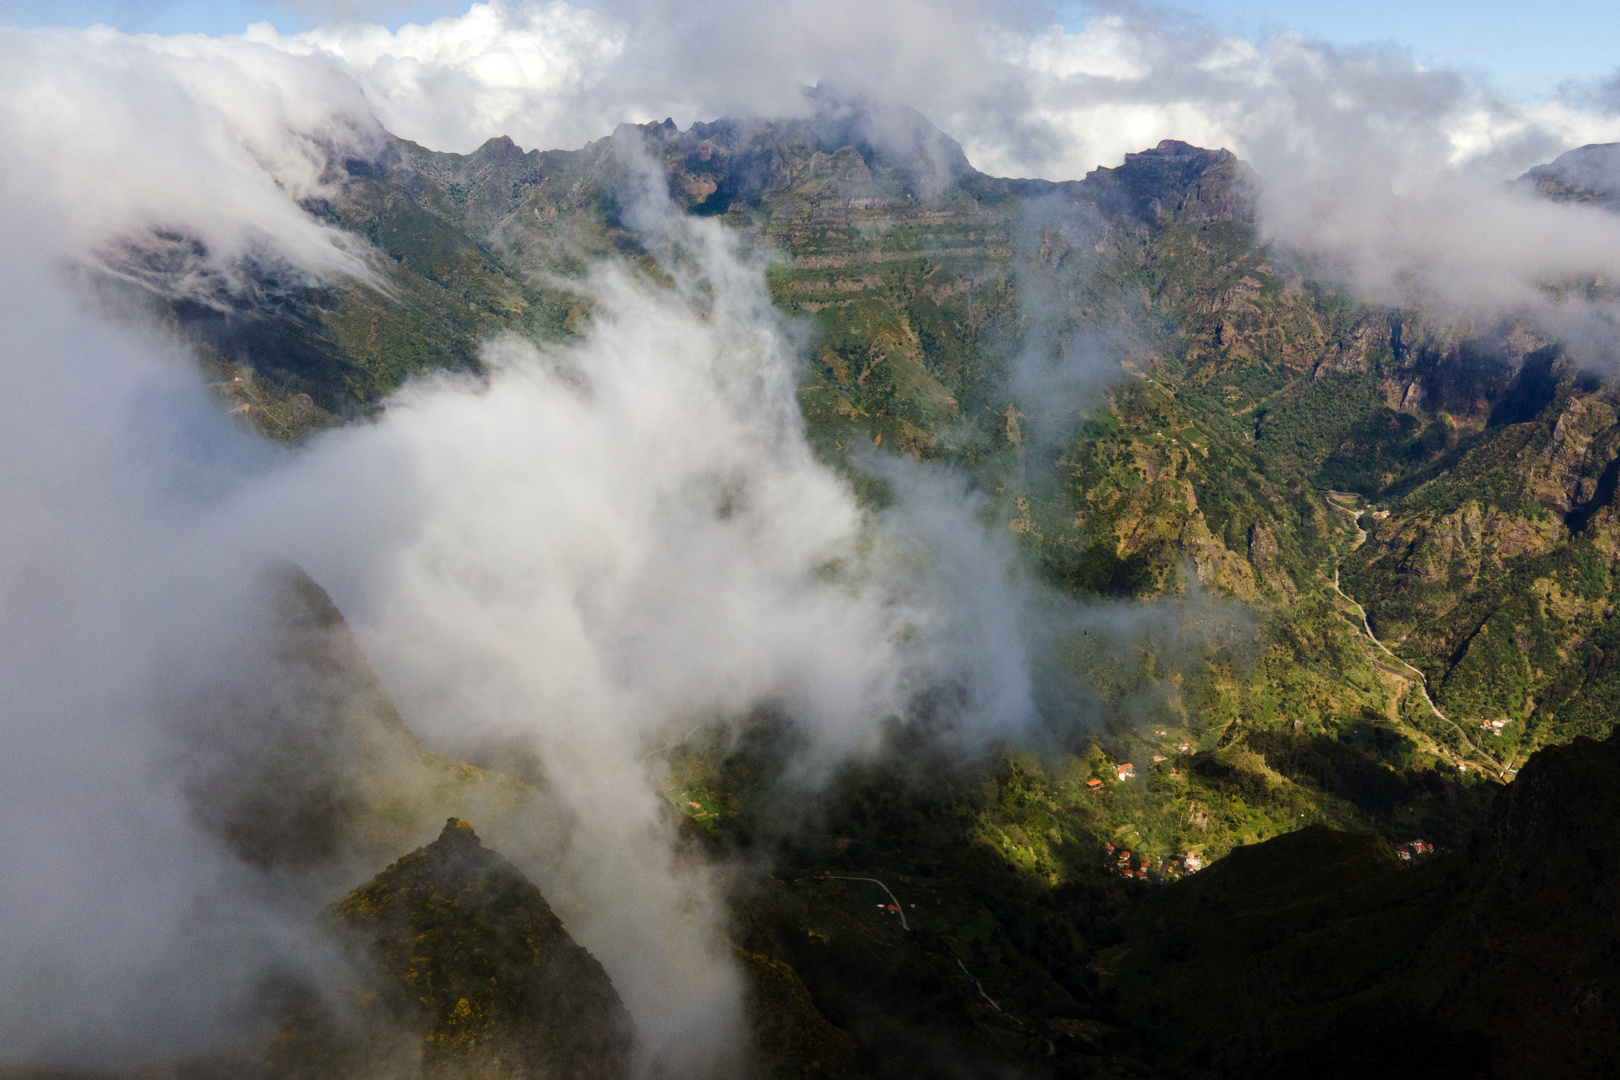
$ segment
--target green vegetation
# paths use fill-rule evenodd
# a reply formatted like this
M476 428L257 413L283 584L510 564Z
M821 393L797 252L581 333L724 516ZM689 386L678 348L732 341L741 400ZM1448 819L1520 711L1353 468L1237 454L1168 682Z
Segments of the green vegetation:
M1024 1070L1037 1075L1283 1076L1536 1074L1524 1019L1492 984L1530 987L1524 1013L1549 1024L1612 999L1612 935L1591 912L1612 890L1613 740L1595 749L1620 716L1620 638L1613 597L1620 546L1620 401L1523 324L1479 329L1357 302L1257 237L1246 198L1246 170L1229 155L1169 143L1073 183L998 180L978 174L922 117L897 111L881 144L850 118L639 128L573 152L523 153L503 139L462 157L395 142L318 212L374 245L374 282L264 286L272 301L231 313L176 308L217 391L265 435L286 440L367 411L414 374L478 369L477 343L504 330L550 339L580 332L591 312L569 284L602 257L663 274L622 217L625 139L661 157L677 206L716 218L772 257L770 296L808 335L799 396L812 444L875 507L887 496L861 466L867 447L959 469L1041 581L1082 603L1105 597L1146 616L1163 597L1184 600L1185 638L1078 632L1058 641L1052 671L1091 695L1029 745L961 756L921 717L813 794L794 787L792 724L769 713L710 726L670 750L667 796L694 850L774 868L735 899L737 956L749 978L751 1029L764 1075L894 1077ZM435 1069L476 1058L485 1036L521 1013L522 958L502 950L548 922L518 884L409 892L401 882L428 857L418 851L338 906L334 920L368 928L386 974L376 1005ZM394 853L425 813L475 816L498 839L535 819L525 785L424 754L358 666L350 689L373 705L322 748L367 769L325 769L292 818L233 803L212 827L252 860L274 866L332 822L335 850ZM1403 873L1388 846L1422 835L1450 854ZM1614 1065L1602 1039L1553 1053L1572 1068ZM1601 944L1584 957L1549 912L1571 910ZM287 1029L292 1049L329 1046L313 1012ZM325 648L353 661L347 632L316 620ZM1556 849L1580 889L1544 869ZM1535 942L1550 940L1553 967L1537 967ZM1181 882L1189 854L1213 867ZM199 778L207 807L225 780Z
M814 796L786 781L794 741L783 721L763 715L731 731L708 730L670 752L671 802L700 787L727 808L711 826L695 826L693 838L714 854L770 855L772 875L735 900L739 947L796 973L820 1017L853 1036L853 1072L876 1077L932 1076L948 1061L982 1072L1025 1066L1065 1077L1160 1071L1167 1075L1354 1075L1353 1068L1403 1076L1405 1058L1423 1075L1474 1076L1484 1061L1518 1059L1524 1052L1500 1018L1512 1001L1476 981L1479 966L1532 964L1552 915L1544 907L1518 930L1497 895L1556 846L1613 850L1620 797L1620 737L1525 768L1523 800L1499 791L1425 764L1422 750L1384 721L1366 720L1311 737L1278 730L1147 767L1123 782L1106 739L1042 757L1008 749L970 760L949 756L929 734L898 730L881 760L846 767ZM1456 854L1404 871L1389 844L1387 837L1439 836ZM1607 985L1613 970L1582 963L1576 939L1560 937L1557 948L1582 988ZM1485 955L1466 943L1470 919L1491 919L1503 952ZM1535 871L1537 891L1568 896L1560 874ZM1177 856L1190 852L1218 862L1187 878ZM1605 918L1581 893L1582 920ZM1594 1052L1571 1045L1553 1055L1563 1060ZM1576 827L1589 800L1602 811Z
M632 1021L599 963L570 937L537 889L503 858L483 848L468 822L451 818L436 842L410 853L334 905L326 914L332 933L351 948L363 980L352 996L356 1015L339 1021L332 1009L301 1000L273 1041L268 1070L272 1077L312 1075L382 1077L418 1074L425 1077L494 1078L535 1073L605 1080L629 1075Z
M886 497L853 451L872 446L965 469L1042 578L1068 595L1136 599L1211 593L1243 604L1260 632L1251 644L1215 646L1175 670L1125 680L1169 701L1185 735L1326 737L1373 716L1418 748L1424 769L1518 760L1543 742L1606 729L1600 704L1617 692L1595 635L1608 621L1609 512L1602 464L1620 453L1620 428L1594 386L1557 368L1556 349L1529 352L1518 373L1497 353L1410 313L1373 309L1311 279L1309 266L1259 243L1246 206L1246 170L1230 156L1171 143L1075 183L1001 181L980 175L917 114L889 116L905 139L876 143L848 116L766 124L649 125L573 152L523 153L503 139L460 157L397 141L373 163L351 163L342 195L318 210L376 245L391 293L358 284L254 313L236 335L237 358L214 355L222 386L262 430L282 438L367 408L414 371L476 367L475 341L504 328L547 337L577 332L590 315L566 283L598 257L659 271L621 219L625 138L662 157L677 204L724 221L776 257L768 278L773 299L812 332L799 395L813 443L874 504ZM1373 629L1424 673L1439 705L1471 732L1481 719L1510 719L1503 732L1478 735L1485 757L1422 706L1415 679L1359 633L1359 617L1331 588L1341 558L1345 591L1364 601ZM1352 552L1353 521L1321 497L1333 485L1395 510ZM1076 654L1072 672L1109 695L1119 670ZM711 793L691 791L695 820L712 830L724 815ZM1574 545L1571 513L1590 536Z
M266 281L267 302L228 316L178 309L174 316L206 343L212 380L261 432L286 439L366 410L415 372L476 369L478 341L497 331L563 337L588 324L589 308L568 283L601 257L662 273L622 218L630 141L662 158L676 205L723 221L774 257L768 283L778 307L805 322L811 340L799 394L812 442L874 506L886 497L855 451L873 447L963 469L1044 581L1068 595L1130 600L1209 593L1246 605L1261 632L1243 672L1211 652L1180 694L1198 703L1185 722L1315 736L1375 714L1436 761L1509 764L1548 742L1607 731L1617 685L1607 649L1610 565L1619 551L1620 411L1596 382L1562 367L1557 347L1514 325L1475 338L1417 313L1374 308L1314 279L1309 264L1260 243L1248 212L1246 169L1229 155L1170 143L1076 182L1004 181L976 174L953 144L915 113L890 109L883 121L893 137L875 141L858 115L830 112L799 121L635 128L575 151L524 152L500 138L463 157L395 141L372 162L350 162L341 194L314 210L374 245L376 282L315 286ZM1413 675L1358 633L1359 617L1331 588L1342 558L1341 587L1364 604L1373 631L1424 675L1437 704L1464 732L1426 713ZM1356 491L1381 515L1358 548L1352 518L1323 500L1324 488Z

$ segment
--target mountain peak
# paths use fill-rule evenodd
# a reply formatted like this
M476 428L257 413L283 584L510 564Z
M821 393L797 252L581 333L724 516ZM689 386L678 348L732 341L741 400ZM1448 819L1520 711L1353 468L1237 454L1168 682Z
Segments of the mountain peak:
M1192 221L1235 220L1253 221L1254 173L1228 149L1205 149L1182 141L1166 139L1146 151L1126 154L1120 167L1096 169L1084 179L1105 206L1150 222L1162 215Z
M1128 153L1125 158L1126 162L1154 160L1184 163L1204 160L1212 157L1217 160L1233 157L1230 151L1223 149L1213 151L1178 140L1164 139L1151 149L1135 153Z
M511 866L501 856L483 846L471 823L451 816L447 821L438 838L422 849L423 861L422 876L440 892L458 891L473 882L501 872Z
M1588 202L1620 205L1620 143L1594 143L1565 152L1550 163L1534 167L1518 178L1517 183L1533 187L1545 196L1563 201Z
M451 816L433 842L406 855L329 908L329 916L369 984L359 1036L323 1015L291 1023L278 1038L272 1076L344 1073L385 1043L404 1059L419 1055L433 1075L543 1075L589 1080L617 1080L628 1075L633 1023L610 979L592 954L573 940L539 890L511 862L483 845L470 822Z

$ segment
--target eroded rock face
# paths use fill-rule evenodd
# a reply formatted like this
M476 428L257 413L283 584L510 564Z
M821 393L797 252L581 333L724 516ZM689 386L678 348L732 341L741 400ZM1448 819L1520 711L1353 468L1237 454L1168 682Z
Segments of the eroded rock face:
M543 1077L558 1080L617 1080L630 1074L633 1022L599 961L572 939L538 889L506 859L484 847L468 822L451 818L436 841L410 853L328 909L329 924L353 956L360 974L350 1002L305 1006L277 1035L270 1072L277 1077L328 1075L445 1078Z

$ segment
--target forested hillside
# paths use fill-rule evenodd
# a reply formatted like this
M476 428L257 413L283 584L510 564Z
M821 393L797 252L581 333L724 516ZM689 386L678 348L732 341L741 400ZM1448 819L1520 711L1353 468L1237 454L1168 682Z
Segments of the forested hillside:
M669 807L694 857L770 862L735 898L735 946L749 977L753 1039L766 1075L933 1076L951 1062L979 1075L1010 1064L1056 1075L1284 1075L1301 1050L1279 1016L1333 1045L1325 1010L1353 997L1445 1014L1439 1057L1484 1069L1469 1033L1506 1015L1482 996L1446 998L1468 975L1431 950L1414 963L1374 950L1342 980L1312 974L1286 1002L1245 974L1249 963L1303 964L1245 921L1276 903L1346 956L1431 914L1460 942L1470 898L1522 893L1509 874L1470 867L1535 861L1509 834L1524 806L1512 777L1534 752L1592 779L1594 798L1613 799L1609 767L1576 762L1613 728L1620 699L1620 629L1611 599L1620 540L1620 401L1605 382L1567 362L1559 341L1512 311L1490 324L1365 304L1297 254L1263 244L1255 220L1255 175L1230 153L1170 141L1067 183L987 177L919 113L901 107L820 101L809 119L628 126L577 151L524 151L501 137L462 157L392 139L375 157L330 162L341 195L306 207L370 245L371 281L311 282L276 266L252 267L252 292L221 281L213 304L165 285L195 268L184 235L130 237L115 256L123 281L192 342L222 403L268 437L296 442L320 428L364 419L413 375L480 371L479 342L508 331L559 341L593 319L585 275L605 257L658 281L675 258L649 223L666 210L717 220L760 267L775 306L804 341L798 396L809 441L878 514L892 497L888 455L960 476L1054 602L1137 613L1174 599L1180 636L1145 621L1118 635L1075 633L1061 643L1061 676L1087 688L1085 715L1050 715L1050 738L961 760L930 741L926 714L818 792L793 789L791 720L768 709L719 719L665 750ZM392 768L442 772L440 803L486 809L494 833L524 808L524 784L424 755L384 701L364 730L391 746ZM1548 198L1613 201L1579 159L1533 171L1525 180ZM1401 872L1389 845L1423 838L1451 853L1442 870ZM352 647L316 586L288 577L320 625ZM365 821L374 787L341 771L345 813ZM247 807L225 834L255 851L274 849ZM1151 899L1144 895L1247 846L1289 835ZM1237 1027L1198 1011L1236 992L1244 1003ZM1497 967L1531 963L1504 921ZM1345 1061L1377 1070L1388 1062L1358 1034ZM380 856L384 838L346 824L343 837ZM1343 897L1317 879L1330 871L1355 884Z

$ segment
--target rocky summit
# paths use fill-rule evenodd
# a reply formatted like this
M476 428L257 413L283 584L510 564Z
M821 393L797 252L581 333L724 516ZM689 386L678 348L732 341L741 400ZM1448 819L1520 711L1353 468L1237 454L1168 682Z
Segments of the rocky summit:
M569 936L538 889L504 858L484 847L468 822L451 818L436 841L405 856L327 910L327 924L354 960L358 980L346 1001L303 997L273 1041L268 1072L273 1077L315 1076L473 1078L527 1076L575 1080L620 1080L631 1075L632 1022L611 982L596 959Z

